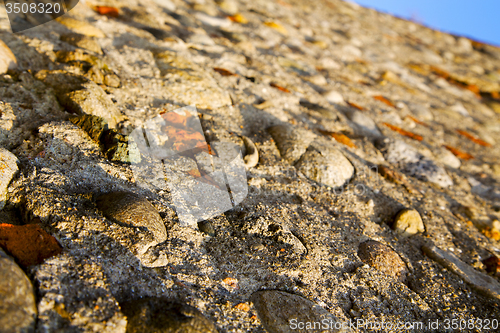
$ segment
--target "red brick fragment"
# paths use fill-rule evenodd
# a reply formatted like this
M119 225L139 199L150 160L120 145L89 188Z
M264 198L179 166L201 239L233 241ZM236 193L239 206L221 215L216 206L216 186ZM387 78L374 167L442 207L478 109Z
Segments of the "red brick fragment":
M19 226L5 223L0 223L0 246L9 253L23 266L28 266L41 263L46 259L58 254L61 253L62 249L55 238L47 233L38 224L31 224Z

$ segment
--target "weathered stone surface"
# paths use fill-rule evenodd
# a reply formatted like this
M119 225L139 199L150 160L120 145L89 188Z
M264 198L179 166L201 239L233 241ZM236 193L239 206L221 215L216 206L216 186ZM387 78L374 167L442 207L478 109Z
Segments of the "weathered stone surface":
M102 38L106 36L103 31L90 24L86 22L82 21L66 16L61 16L55 20L77 33L82 34L89 37L95 37Z
M122 310L127 317L128 321L127 326L127 332L134 333L151 333L155 332L168 333L180 332L189 333L195 333L199 332L214 333L218 332L215 325L209 320L197 309L188 305L166 299L147 297L147 298L125 302L121 304Z
M401 282L405 282L408 271L405 263L393 249L388 246L373 240L369 240L360 244L358 250L358 256L363 262L380 271L391 276Z
M168 238L165 226L160 216L154 206L146 199L136 194L129 192L113 192L101 195L97 199L97 206L107 218L126 227L132 227L145 230L151 236L143 242L138 243L137 251L140 254L144 253L148 248L164 241Z
M398 213L395 219L393 226L394 230L403 237L407 237L413 235L424 232L425 228L419 212L413 209L404 209Z
M10 49L4 42L0 40L0 74L6 73L9 69L13 69L17 67L17 61L15 56Z
M99 44L93 39L89 37L82 35L74 33L73 34L69 34L61 35L60 39L65 42L74 46L94 52L98 54L102 54L102 50Z
M3 148L0 148L0 209L2 209L5 205L7 197L7 189L10 182L15 174L17 173L18 169L17 163L19 162L16 156L9 151Z
M0 323L1 331L8 333L30 333L35 331L35 325L37 312L36 303L33 287L29 279L20 267L15 263L13 259L8 256L0 249Z
M115 162L130 163L139 163L141 159L140 151L134 141L130 137L122 135L115 130L109 129L106 120L100 117L91 115L83 115L81 116L74 116L69 118L70 121L87 132L92 139L101 146L101 149L106 157L111 161Z
M283 333L300 332L321 332L325 331L332 332L350 332L346 329L335 329L335 325L337 318L323 308L311 301L300 296L277 290L261 290L252 294L251 299L257 311L258 316L266 330L269 332ZM315 321L321 323L324 321L328 323L327 330L323 327L313 326ZM291 324L300 322L304 324L304 329L299 329ZM309 322L309 326L305 326Z
M383 153L386 160L396 166L404 172L419 179L431 182L442 187L448 187L453 185L453 181L443 168L439 166L432 160L424 156L420 153L412 146L402 141L385 139L386 140L379 140L377 143Z
M77 114L88 114L105 118L111 128L116 127L114 126L124 118L106 93L96 84L90 80L82 76L66 73L63 71L42 71L36 74L37 78L53 88L59 101L69 112Z
M452 253L442 250L436 246L432 245L424 245L422 248L425 254L459 276L472 287L482 293L494 298L500 299L500 283L495 279L483 273L477 271L473 268L459 259Z
M248 298L255 290L293 290L345 321L360 319L387 322L428 322L437 318L500 318L497 298L488 299L464 287L464 281L415 250L428 241L450 251L478 270L484 269L483 259L498 255L500 158L499 48L464 39L339 0L316 2L302 0L286 1L158 0L141 3L131 0L81 1L68 15L82 23L66 26L54 21L17 34L10 33L5 7L0 6L0 37L16 55L18 68L0 76L0 145L17 156L20 173L9 183L5 222L30 223L37 216L40 227L54 235L65 251L27 269L36 289L38 332L126 332L127 319L118 303L160 296L185 302L216 320L221 331L262 332L265 328ZM208 139L203 152L189 152L177 159L152 161L152 156L141 155L143 163L133 163L125 143L128 135L150 122L191 104L203 113L198 141L189 133L166 131L163 124L145 144L162 150ZM103 217L91 195L125 190L150 198L168 229L168 241L158 242L147 227L126 227ZM411 272L407 286L357 259L357 244L371 238L392 246ZM238 184L226 186L227 160L219 155L235 156L233 148L217 143L227 140L239 145L249 167L257 160L242 137L249 137L258 148L258 164L238 173ZM416 207L425 221L425 238L418 234L406 238L388 228L402 207ZM342 191L337 190L338 160L329 148L342 152L356 172L346 173ZM408 144L393 155L375 144L382 134ZM109 120L107 131L100 120L73 124L68 113L81 117L99 117ZM206 186L186 200L186 190L195 180ZM176 131L199 116L174 117ZM283 140L265 130L280 124L293 129L282 131ZM463 214L454 210L458 204L477 209L479 214ZM460 162L441 147L454 147L463 153ZM179 177L166 174L174 166L179 169ZM461 128L482 141L459 134ZM107 9L120 14L116 17L103 14ZM391 131L384 123L398 127ZM224 193L224 206L218 205Z

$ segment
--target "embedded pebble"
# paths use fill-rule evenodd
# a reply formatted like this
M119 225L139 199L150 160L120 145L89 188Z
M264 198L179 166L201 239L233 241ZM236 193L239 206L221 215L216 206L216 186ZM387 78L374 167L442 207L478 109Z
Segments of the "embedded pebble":
M302 172L308 178L321 184L327 185L335 188L342 186L354 176L354 168L350 161L338 150L325 144L317 142L313 142L307 149L295 165L298 171Z
M280 152L282 158L292 164L298 161L305 152L311 142L314 140L315 136L312 132L301 129L295 128L289 125L277 125L267 129L273 138Z
M500 299L500 283L495 279L483 273L476 270L461 260L451 253L443 250L434 245L423 245L422 249L426 255L462 278L467 283L480 292L493 298Z
M360 244L358 250L358 256L363 262L385 274L389 275L401 282L405 282L408 270L405 263L395 251L390 247L374 240L369 240Z
M0 74L2 74L6 73L9 69L13 69L17 67L17 61L15 56L7 45L1 40L0 41Z
M338 91L332 90L328 92L324 95L324 96L327 101L332 104L344 104L344 98Z
M37 309L33 286L31 282L22 269L16 264L14 260L7 255L0 248L0 331L3 332L15 333L34 332L37 313Z
M104 194L97 197L96 201L98 209L102 211L103 215L110 220L123 226L133 227L141 229L146 229L151 236L148 243L140 245L139 253L144 252L150 247L167 240L167 232L163 222L155 207L146 199L136 194L129 192L118 191Z
M371 117L360 111L356 111L347 113L347 117L351 120L353 124L353 128L358 135L376 138L383 136L375 123Z
M18 169L17 163L19 162L16 156L6 149L0 147L0 209L3 209L6 203L7 195L7 189L10 182L16 173L17 173Z
M213 323L203 315L200 311L193 307L179 302L163 298L146 297L141 299L128 301L120 304L123 312L127 317L127 333L174 333L178 332L189 333L196 333L200 332L209 333L216 333L217 329Z
M403 237L407 237L415 234L424 232L425 228L419 212L413 209L404 209L398 213L396 217L393 225L393 229L399 234Z
M443 164L452 168L458 169L461 165L461 163L460 159L447 149L441 147L436 155L437 159Z
M322 332L326 330L313 326L315 322L324 322L328 323L328 332L349 332L349 329L336 329L334 325L338 321L336 317L326 310L317 304L300 296L277 290L263 290L252 293L251 300L253 302L259 318L265 329L269 332L283 333L302 332ZM304 328L300 329L292 324L300 322L304 324Z

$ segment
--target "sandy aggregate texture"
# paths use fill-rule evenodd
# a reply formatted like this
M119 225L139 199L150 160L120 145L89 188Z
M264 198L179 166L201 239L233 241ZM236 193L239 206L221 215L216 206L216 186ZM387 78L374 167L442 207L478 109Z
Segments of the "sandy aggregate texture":
M500 187L500 48L450 34L340 0L216 0L86 0L61 18L19 33L12 33L4 7L0 8L0 55L8 54L0 79L0 135L3 208L0 212L0 222L18 226L36 224L56 239L62 250L38 264L21 267L32 284L35 300L30 311L26 330L11 328L14 332L299 332L289 325L291 319L423 323L423 327L387 328L377 331L454 332L450 320L469 323L464 332L486 331L479 324L500 319ZM126 140L135 128L149 120L186 106L196 107L207 142L228 141L239 147L245 160L248 191L246 198L232 209L189 227L179 222L169 188L153 185L158 174L134 174ZM438 319L441 325L437 331L425 325ZM378 330L353 326L352 333ZM87 128L73 119L89 119ZM338 331L329 327L310 331Z

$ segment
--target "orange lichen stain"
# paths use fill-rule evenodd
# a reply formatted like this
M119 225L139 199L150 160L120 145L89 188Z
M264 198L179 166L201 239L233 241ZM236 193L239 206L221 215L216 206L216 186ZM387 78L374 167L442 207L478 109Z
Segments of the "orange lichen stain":
M235 308L239 310L247 312L250 311L250 306L246 303L241 303L237 304L234 308Z
M248 22L248 20L241 14L238 13L232 16L228 16L229 19L234 22L242 24L247 24Z
M119 16L119 12L118 8L105 6L97 6L93 8L95 9L94 10L101 15L103 15L111 17L117 17Z
M28 266L42 263L46 259L58 254L61 253L62 249L55 238L47 233L38 224L31 224L19 226L5 223L0 223L0 246L9 253L23 266Z
M392 130L397 132L402 135L418 141L422 141L423 139L423 137L419 135L413 133L402 129L398 127L388 123L384 122L383 124L388 127Z
M217 67L214 67L213 70L217 72L223 76L237 76L237 74L230 71L226 69Z
M345 102L350 106L355 108L361 111L365 110L364 109L363 107L351 102L347 101Z
M380 95L373 96L374 99L384 103L385 104L394 108L396 108L396 106L388 99L381 95Z
M429 127L429 125L424 122L423 122L412 116L407 116L405 117L420 125L427 127Z
M471 134L463 130L461 130L457 129L456 132L467 138L475 143L485 147L491 147L491 144L488 143L482 140L477 138Z
M270 83L270 86L284 92L289 93L290 93L290 89L289 91L288 89L281 86L275 83Z
M470 160L475 158L471 155L467 153L463 152L458 149L448 145L444 145L444 147L454 154L456 156L464 160Z
M319 129L318 130L321 134L329 136L333 138L338 142L343 144L351 148L357 148L357 146L352 142L350 138L345 135L341 133L332 132Z

